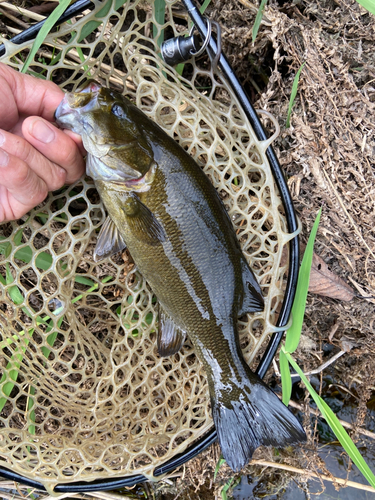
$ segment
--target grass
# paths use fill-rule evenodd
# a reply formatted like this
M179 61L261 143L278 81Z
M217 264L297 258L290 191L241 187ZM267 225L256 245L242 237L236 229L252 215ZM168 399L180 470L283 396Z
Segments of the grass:
M375 0L356 0L357 2L367 10L374 15L375 15Z
M292 309L292 314L293 322L286 335L285 342L281 348L279 360L282 385L282 400L285 405L289 404L292 388L292 380L290 372L290 365L300 377L324 418L348 455L371 486L375 488L375 476L369 467L358 449L334 413L324 400L323 398L318 395L301 369L296 362L292 355L296 350L299 344L305 311L313 253L314 244L321 216L321 211L320 209L312 228L302 261L299 273L295 299ZM232 486L233 478L222 488L222 499L226 500L227 496L227 491ZM214 481L221 465L226 462L221 456L218 462L215 470Z
M293 82L292 88L287 115L286 124L286 128L290 128L290 121L291 113L297 93L298 89L298 85L301 72L305 64L306 63L303 63L297 72Z
M22 361L28 345L36 328L21 331L11 337L0 342L0 349L5 349L20 342L23 337L23 345L15 347L15 351L12 355L0 380L1 390L4 396L0 398L0 412L2 411L17 381ZM51 316L37 316L34 310L30 307L22 306L24 302L24 296L20 288L15 284L9 263L5 263L5 277L0 274L0 284L8 287L7 292L15 305L20 306L24 314L31 318L36 318L36 326L45 325L46 329L44 334L48 343L52 348L59 333L54 326L54 322ZM16 232L13 238L14 246L23 246L13 254L15 258L27 264L31 262L33 255L31 246L22 243L23 227ZM123 325L132 337L138 337L143 332L138 328L134 328L135 324L139 323L139 314L135 308L127 308L122 320ZM74 278L75 282L90 287L89 289L71 300L72 305L81 300L88 294L98 289L99 285L89 278L76 274ZM47 271L53 264L52 256L48 252L40 251L35 260L36 267L43 271ZM0 235L0 253L8 259L12 250L12 244ZM146 328L153 322L153 313L148 313L141 324L141 330ZM34 412L32 411L33 399L29 397L27 405L29 420L34 421ZM51 350L42 345L41 350L46 359L49 357ZM113 280L113 276L106 276L101 281L101 285ZM55 317L63 312L63 306L52 312ZM60 328L64 320L64 315L57 322L57 328ZM29 396L34 395L35 387L29 386ZM127 305L133 304L133 295L127 298ZM122 314L122 309L120 305L116 312L120 319ZM65 214L61 213L58 218L66 223ZM32 424L29 428L30 433L35 434L35 428ZM45 218L44 225L49 221Z
M48 17L47 21L44 24L37 35L30 52L21 70L22 73L26 73L31 62L33 61L36 54L46 37L53 27L57 21L65 11L70 4L70 0L60 0L60 3Z
M24 345L17 349L6 366L6 371L2 376L0 380L0 386L4 395L0 400L0 412L2 411L11 393L18 378L18 373L28 344L34 332L34 327L27 330L23 330L0 343L0 349L4 349L20 341L21 337L26 336L24 340ZM15 282L8 262L5 266L6 272L5 279L0 273L0 284L4 286L9 286L7 291L13 303L19 306L24 303L24 297L19 287L15 284L10 286ZM53 331L54 323L50 316L36 316L36 326L45 325L46 327L47 342L52 348L59 332ZM93 292L98 288L99 284L84 276L75 275L76 282L90 287L87 291L70 300L72 304L76 303L86 295ZM42 270L48 270L52 264L52 256L45 252L40 252L35 261L35 265ZM32 258L32 250L30 246L26 245L14 253L16 258L28 264ZM8 242L4 242L0 244L0 253L7 257L11 254L12 245ZM22 227L15 235L13 240L16 246L20 245L22 240L23 230ZM28 317L35 318L35 311L23 305L22 310ZM47 360L51 351L46 346L42 346L41 351ZM114 278L111 276L107 276L100 281L103 285ZM61 307L51 313L56 316L62 313L63 308ZM64 315L57 321L57 327L60 328L64 319ZM29 398L28 405L28 411L32 406L32 398ZM35 389L30 386L30 395L34 395ZM29 418L32 419L32 411Z
M59 4L47 18L35 39L28 56L20 72L27 73L39 78L45 78L42 74L28 69L43 42L54 26L57 21L69 6L72 0L60 0ZM85 38L98 28L102 23L104 21L99 19L106 17L112 5L112 0L107 0L100 11L95 14L95 19L90 19L82 28L77 42L82 42ZM77 52L82 62L84 62L85 58L81 48L77 46L73 43L76 36L76 33L72 30L70 42L68 42ZM50 65L55 64L61 57L61 52L56 55L53 53L51 58ZM117 10L124 4L126 0L115 0L115 9ZM87 64L82 67L89 76L90 76L89 70Z
M299 274L296 292L296 298L294 302L292 310L293 324L288 330L286 335L285 344L281 346L280 359L280 368L283 392L282 397L283 402L287 405L290 400L292 386L289 365L297 372L320 411L322 415L329 425L340 443L351 459L372 487L375 487L375 477L357 448L334 413L323 399L318 395L291 354L297 349L300 339L307 298L314 243L321 215L320 209L314 224L306 247Z
M160 47L164 40L164 29L160 30L160 34L158 37L159 29L158 25L163 25L165 21L165 0L155 0L154 3L154 17L157 24L153 24L153 31L154 39L156 39L157 45Z
M254 43L258 33L262 18L264 9L267 2L267 0L262 0L257 13L254 23L252 31L252 42Z

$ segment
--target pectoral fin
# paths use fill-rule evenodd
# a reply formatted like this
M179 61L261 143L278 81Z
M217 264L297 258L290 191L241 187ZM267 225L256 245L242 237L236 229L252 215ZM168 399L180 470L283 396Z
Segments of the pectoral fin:
M164 357L172 355L179 351L183 344L185 340L186 336L186 332L184 331L175 324L173 320L164 310L159 303L159 326L158 331L157 342L158 352L160 356Z
M118 230L117 227L110 217L108 216L105 221L101 228L93 255L95 262L97 262L104 259L125 249L126 245L124 240Z
M147 206L142 203L136 193L129 193L123 204L123 210L126 216L126 220L132 230L133 234L141 241L147 244L156 245L161 242L165 241L166 235L163 227Z
M262 311L264 308L264 300L262 294L261 289L257 281L255 276L249 267L246 261L243 259L242 264L243 297L242 302L239 309L238 316L242 316L243 314L248 313Z

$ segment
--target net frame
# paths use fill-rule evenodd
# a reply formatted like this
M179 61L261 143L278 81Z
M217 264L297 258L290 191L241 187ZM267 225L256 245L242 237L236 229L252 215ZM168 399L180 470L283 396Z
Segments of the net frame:
M164 78L164 86L157 100L155 97L155 88L150 84L149 79L152 84L152 78L162 81L166 74L172 80L182 82L171 69L166 67L153 55L147 54L147 59L149 63L153 59L153 66L147 68L147 72L145 75L143 61L145 60L144 53L135 54L133 53L129 58L133 58L134 64L130 77L131 86L127 85L128 94L132 95L137 105L141 108L160 124L164 125L167 132L171 133L170 122L165 121L165 115L162 110L166 107L171 108L171 103L175 102L179 103L185 99L187 102L190 98L190 104L199 101L199 108L204 110L204 115L207 121L206 124L213 123L217 123L218 118L217 114L221 115L221 122L227 124L228 117L232 115L233 122L236 123L246 136L251 138L247 148L238 148L238 158L240 158L240 163L247 155L254 144L257 148L255 156L260 155L263 161L262 165L269 166L265 156L265 144L258 140L255 135L246 122L246 118L239 105L236 99L231 93L230 89L223 80L217 81L209 70L195 67L192 80L194 80L195 76L203 74L207 77L215 81L215 89L214 84L210 95L198 95L194 88L190 90L185 88L183 95L175 90L171 91L170 81ZM194 113L193 105L190 111L188 102L187 111L181 121L183 126L173 129L173 133L177 133L178 139L183 146L185 143L189 151L196 159L201 164L206 162L206 171L213 181L217 183L215 176L220 169L215 169L217 166L216 162L204 161L199 156L206 153L200 151L200 146L208 141L209 131L207 134L207 127L194 128L192 117ZM256 343L256 349L252 349L254 344L246 338L247 336L245 329L249 327L249 323L257 326L253 327L254 332L258 327L255 323L262 322L266 325L262 335L262 341L269 338L270 333L279 331L274 318L277 305L281 305L281 294L282 290L279 290L277 295L279 299L273 307L270 300L267 312L268 316L265 319L260 316L252 316L252 318L248 318L248 322L239 323L242 328L242 337L244 348L244 354L249 363L255 357L257 350L261 349L262 345L255 337L252 337L253 342ZM229 177L230 190L223 189L224 201L229 209L229 213L232 215L237 211L235 225L237 228L241 228L241 221L245 220L249 214L245 211L238 210L239 204L233 209L233 199L238 200L241 194L232 185L237 186L232 181L246 169L246 165L241 171L241 164L239 169L234 169ZM275 253L280 263L281 254L281 250L294 235L289 234L286 220L282 218L281 209L281 198L276 194L276 190L273 181L269 183L270 194L265 197L270 199L270 205L276 201L279 208L280 218L276 239L277 243L273 246L279 246L279 251ZM90 232L86 223L82 223L82 219L81 214L71 218L79 225L74 230L74 236L78 235L81 244L81 248L89 244ZM9 263L14 263L15 254L28 246L25 244L24 246L14 245L14 238L19 231L20 226L16 224L14 227L14 231L9 237L7 241L12 247L10 253L7 257ZM102 207L95 207L99 210L90 218L95 220L95 223L91 225L91 229L97 229L103 220L104 214ZM220 94L220 92L231 96L232 102L227 107L219 101L211 98L215 93ZM160 35L162 30L168 27L172 28L175 35L177 33L171 20L163 25L158 25L153 18L153 22L157 27L157 31L156 40ZM74 81L76 87L83 79L83 74L77 82L76 76L81 70L81 66L78 70L76 66L72 75L65 84L68 85ZM225 148L222 143L218 144L220 141L212 135L209 150L213 151L221 148ZM113 70L112 77L115 73L115 79L112 84L124 83L128 84L129 80L125 81L124 75L119 75L118 71ZM11 43L5 42L7 52L8 62L10 63L9 57L20 49L19 47L15 48ZM54 270L59 276L64 265L69 265L69 262L62 262L60 258L60 264L54 264ZM51 481L48 477L44 479L43 483L49 490L59 481ZM65 280L66 287L68 290L67 297L69 297L69 291L73 290L70 281L72 273L71 272ZM45 206L53 206L53 203L65 195L61 194L56 197L50 197ZM98 14L103 7L102 2L94 2L95 4L93 15ZM49 296L49 303L56 299L61 301L61 291L65 289L63 285L59 292L58 297L53 294ZM62 317L62 314L71 314L66 308L65 311L53 318L55 327L57 327L58 319ZM71 26L67 28L61 27L60 37L64 36L72 30ZM74 246L68 245L66 249L58 257L64 256L66 257ZM92 189L91 185L87 180L83 180L83 184L85 192ZM170 19L173 19L171 7L177 2L167 2L167 11L169 8ZM44 340L39 343L39 348L49 349L49 344ZM112 6L105 19L103 26L115 11ZM267 288L267 272L263 273L264 282L262 287ZM282 282L282 277L286 269L286 265L278 275L280 283ZM90 53L84 62L90 68L90 63L91 55ZM53 43L54 36L51 34L45 43ZM87 23L87 19L77 23L80 24L81 30ZM64 212L60 207L60 211L55 209L54 218L60 214ZM38 269L36 262L37 257L33 256L34 271ZM252 167L259 170L259 163L253 161ZM124 33L123 45L122 49L123 53L127 45L125 44L126 36ZM139 317L135 327L142 327L142 322ZM73 201L82 197L82 191L77 194L76 198L70 199ZM36 232L36 230L28 236L28 242L32 240L33 236ZM243 239L242 243L244 247L246 256L250 259L250 252L246 253L246 249ZM257 260L253 251L252 255L253 263L253 268ZM244 179L242 189L247 189L248 185ZM39 326L34 318L32 325L33 328ZM155 314L152 319L151 328L155 326ZM140 2L129 2L128 5L136 6ZM161 471L152 466L153 474ZM214 100L215 106L214 113L210 109ZM15 285L11 284L6 288L5 292L9 291L10 287ZM46 314L51 312L42 308L42 312ZM17 356L17 351L14 351L10 357L10 360L13 355ZM184 455L183 446L181 451L177 454ZM143 477L149 477L147 469ZM37 64L35 65L45 69L44 65ZM104 62L100 68L106 70ZM199 141L194 141L194 137L200 137ZM154 52L158 51L156 45L154 44ZM15 277L17 280L17 270L15 266ZM20 349L29 347L29 345L23 345ZM26 448L33 445L26 442ZM80 481L75 481L75 485L78 487ZM111 78L107 76L106 79L108 84ZM217 162L223 166L225 161ZM72 313L72 321L74 324L74 313ZM30 459L31 454L26 457L26 461ZM75 25L73 29L79 29L79 26ZM128 42L134 45L134 39ZM189 81L185 80L185 85L189 85ZM154 107L150 106L150 101L154 103ZM57 230L52 238L59 234ZM203 441L207 441L207 437L203 436ZM237 138L242 134L237 131ZM111 45L113 40L109 34ZM265 189L263 184L263 188L259 183L260 189ZM137 80L137 74L142 78ZM257 274L262 274L260 268ZM84 477L86 481L92 478ZM142 51L146 50L143 44ZM28 301L26 293L24 298ZM25 474L30 480L30 475ZM58 491L60 485L54 491ZM221 159L222 160L223 156L221 150ZM64 61L65 56L60 59ZM117 39L118 43L120 43L120 39ZM21 48L26 48L27 44ZM84 49L88 47L81 46ZM168 113L170 119L171 113ZM135 272L129 274L132 276ZM142 314L144 311L139 310ZM44 359L41 364L45 363ZM158 107L161 102L163 104ZM78 242L76 237L75 242ZM91 274L86 275L91 277ZM124 327L124 320L122 320L123 324ZM73 478L78 480L78 477Z

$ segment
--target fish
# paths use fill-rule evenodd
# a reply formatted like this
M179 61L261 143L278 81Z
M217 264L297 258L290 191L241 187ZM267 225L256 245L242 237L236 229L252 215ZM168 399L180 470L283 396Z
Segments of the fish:
M157 346L160 356L169 356L179 351L188 335L206 372L210 396L212 416L223 455L228 465L235 471L242 469L250 460L256 448L262 445L284 447L306 441L306 435L299 421L277 396L249 367L242 356L236 320L246 314L264 310L264 300L261 289L242 252L230 218L214 186L192 157L172 138L124 96L91 80L80 89L66 94L55 113L57 125L80 134L87 153L87 175L92 177L108 214L99 234L93 258L98 261L127 248L139 270L151 287L158 300L158 321Z

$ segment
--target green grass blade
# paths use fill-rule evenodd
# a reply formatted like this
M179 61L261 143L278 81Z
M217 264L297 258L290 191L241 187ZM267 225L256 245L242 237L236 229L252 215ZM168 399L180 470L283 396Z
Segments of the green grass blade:
M256 38L261 22L263 14L263 11L266 4L267 0L262 0L257 13L254 23L252 31L252 40L253 44Z
M31 422L35 422L35 411L33 410L32 409L34 405L34 400L29 396L28 395L27 402L27 410L29 415L29 419ZM30 434L35 435L35 425L31 424L30 426L29 424L28 430ZM29 395L35 395L35 389L33 386L29 386Z
M200 13L203 15L205 11L209 5L211 1L212 0L205 0L201 7L199 9Z
M47 337L47 343L52 347L57 337L58 333L56 330ZM41 350L42 350L43 355L47 358L48 358L51 351L46 347L42 346ZM60 328L64 319L64 317L63 317L58 320L58 328ZM53 326L53 324L52 323L47 330L47 332L51 330L52 330Z
M78 41L79 43L94 31L101 25L103 21L90 20L82 27ZM103 7L95 16L97 18L102 18L107 15L112 4L112 0L107 0L106 4ZM127 0L116 0L115 5L115 10L118 10Z
M8 372L8 376L4 372L0 380L0 384L1 390L5 397L0 397L0 412L2 411L12 391L15 384L9 381L5 382L6 379L9 378L16 383L18 376L18 371L23 358L23 354L14 354L11 359L13 360L7 364L6 369ZM21 347L22 351L24 352L26 351L26 347ZM26 340L26 345L28 342Z
M31 50L21 70L22 74L26 72L30 64L33 60L35 55L47 36L50 31L69 5L71 0L60 0L60 3L48 17L36 37Z
M13 239L16 246L19 246L21 244L22 240L23 232L23 228L20 228L22 229L18 230Z
M36 266L43 270L47 270L51 267L52 263L52 256L45 252L41 252L36 259ZM17 251L14 257L26 263L30 262L33 254L30 246L25 246ZM9 258L12 248L11 244L8 242L0 243L0 253ZM18 232L14 239L17 246L22 242L19 241Z
M41 252L36 258L35 263L36 266L44 271L49 269L52 266L53 260L51 255L45 252ZM25 246L17 251L14 257L26 263L28 263L31 261L33 253L30 246Z
M228 480L228 481L224 486L221 492L222 500L228 500L227 492L231 486L234 480L234 477Z
M375 488L375 476L361 455L359 451L343 427L334 413L322 398L318 395L301 369L290 354L282 347L282 349L289 362L301 378L325 419L330 426L339 441L352 460L369 483L373 487Z
M90 20L82 27L78 41L78 42L82 42L83 38L84 39L102 24L102 22L100 21Z
M75 275L75 282L89 286L94 286L95 284L96 283L92 280L84 276Z
M375 15L375 0L356 0L358 3L371 13Z
M11 247L11 246L9 242L2 242L4 243L0 243L0 254L4 255L8 254L9 256L9 247ZM3 239L4 238L0 238L1 239Z
M289 367L289 363L283 351L280 351L279 360L280 365L280 369L282 388L282 402L287 406L290 400L292 391L292 381Z
M292 315L293 321L291 327L287 330L285 344L286 351L292 353L297 349L301 334L309 284L310 272L312 263L313 249L316 235L321 215L321 209L320 209L317 216L310 234L301 265L298 278L296 293L292 309Z
M215 468L214 475L214 480L215 482L216 478L218 472L220 468L226 461L223 456L220 456L220 457Z
M297 72L293 82L289 105L288 110L286 124L286 128L290 128L290 121L291 113L297 93L299 80L301 72L303 68L306 63L303 63Z
M165 0L154 0L154 18L156 22L159 25L163 25L165 22ZM156 41L157 41L158 46L160 47L164 40L164 30L161 30L161 32L159 36ZM155 23L153 26L153 35L155 40L158 34L158 27Z

